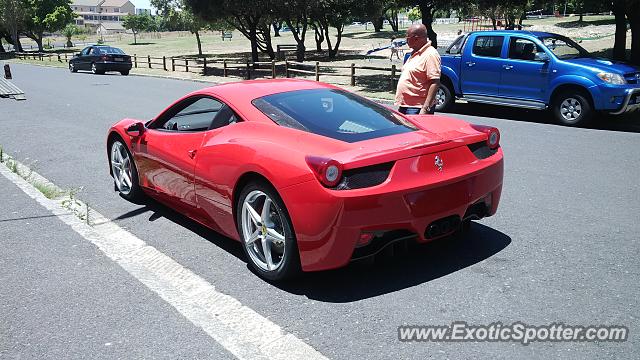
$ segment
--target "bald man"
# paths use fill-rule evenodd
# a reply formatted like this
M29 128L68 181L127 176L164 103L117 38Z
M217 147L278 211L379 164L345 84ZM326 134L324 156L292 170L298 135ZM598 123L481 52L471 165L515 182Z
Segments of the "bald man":
M434 114L436 95L440 83L441 65L441 59L439 54L428 39L426 27L422 24L414 24L409 27L406 38L408 46L413 50L411 55L403 66L401 75L397 85L395 103L401 113L410 115L415 114Z

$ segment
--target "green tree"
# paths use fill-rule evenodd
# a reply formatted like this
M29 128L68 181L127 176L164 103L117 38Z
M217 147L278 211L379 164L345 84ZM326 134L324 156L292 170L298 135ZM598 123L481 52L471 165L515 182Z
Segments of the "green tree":
M412 22L420 20L422 17L419 7L412 7L407 13L407 18Z
M137 34L141 31L148 30L152 22L152 18L149 14L143 13L145 14L135 15L129 14L124 17L123 22L123 28L131 30L134 36L134 44L137 44Z
M25 23L24 34L28 37L32 39L37 43L39 51L43 51L42 39L45 32L55 32L63 29L68 24L73 22L75 15L71 9L69 0L24 0L23 4L25 7Z
M72 24L68 24L62 31L63 34L67 40L66 45L66 47L70 48L73 47L73 43L71 41L72 37L78 34L79 33L79 29L76 25Z

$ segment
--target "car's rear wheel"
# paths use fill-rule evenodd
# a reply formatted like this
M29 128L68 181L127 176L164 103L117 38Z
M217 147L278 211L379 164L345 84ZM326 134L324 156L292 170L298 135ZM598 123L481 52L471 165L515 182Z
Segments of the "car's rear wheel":
M75 66L73 63L69 63L69 68L70 72L75 73L78 71L75 67Z
M436 93L436 100L435 111L440 112L445 112L449 110L452 106L455 100L452 92L446 84L441 84L438 89Z
M553 107L554 114L556 119L560 124L568 126L582 126L588 124L591 120L593 116L593 110L589 99L583 94L571 91L561 93L557 96L554 102Z
M127 71L121 71L121 73L120 71L121 75L125 76L129 75L129 70L125 70Z
M105 73L105 71L102 71L98 69L95 63L92 63L91 70L91 71L93 74L97 74L101 75Z
M131 154L124 143L119 139L111 142L110 153L110 162L112 173L114 180L115 188L120 194L124 198L131 201L141 198L143 194L139 184L137 168Z
M291 221L283 201L272 187L263 182L253 182L244 188L239 196L236 208L236 213L238 228L244 251L252 269L265 279L273 281L279 281L294 277L300 273L300 260L296 240Z

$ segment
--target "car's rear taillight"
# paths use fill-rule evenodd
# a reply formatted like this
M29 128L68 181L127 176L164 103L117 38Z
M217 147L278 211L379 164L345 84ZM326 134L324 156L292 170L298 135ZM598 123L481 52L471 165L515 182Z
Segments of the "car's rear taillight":
M335 160L314 156L307 156L305 159L310 168L312 169L315 175L322 184L327 187L335 187L340 181L342 177L342 165Z
M497 128L488 126L472 124L471 127L480 132L487 134L487 146L491 149L495 149L499 147L500 139L500 133Z

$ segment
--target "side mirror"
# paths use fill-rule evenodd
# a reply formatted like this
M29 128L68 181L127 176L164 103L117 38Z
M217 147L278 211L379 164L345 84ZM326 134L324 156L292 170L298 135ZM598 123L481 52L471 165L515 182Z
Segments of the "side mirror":
M544 52L537 52L536 54L535 52L534 60L536 61L549 62L550 60L549 56Z
M126 133L130 136L134 137L138 137L142 135L144 132L144 126L142 122L137 122L133 124L126 128Z

